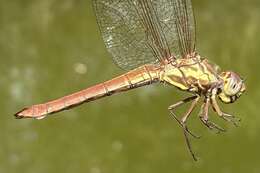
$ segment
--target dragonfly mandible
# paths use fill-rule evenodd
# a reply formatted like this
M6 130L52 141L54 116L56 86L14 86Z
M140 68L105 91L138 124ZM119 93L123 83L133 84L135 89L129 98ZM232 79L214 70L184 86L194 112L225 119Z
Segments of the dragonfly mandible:
M178 122L183 130L187 145L192 156L196 161L196 157L191 148L189 140L189 135L198 138L199 136L194 135L188 128L186 124L189 117L196 106L202 101L199 118L204 125L210 129L214 129L220 132L225 130L209 120L208 110L210 106L222 119L237 124L239 119L232 115L223 112L218 105L216 98L218 98L225 103L231 103L237 100L246 89L244 82L240 76L234 72L230 71L220 71L215 64L211 63L205 58L200 56L196 50L196 26L191 0L93 0L93 5L100 30L107 49L112 55L114 62L120 67L128 71L124 74L102 83L93 86L78 92L41 104L37 104L23 109L14 115L18 118L32 118L41 119L51 114L72 108L81 104L99 99L106 96L155 83L166 83L184 91L191 93L191 96L168 107L170 113ZM176 108L188 102L192 102L186 113L179 119L174 112Z

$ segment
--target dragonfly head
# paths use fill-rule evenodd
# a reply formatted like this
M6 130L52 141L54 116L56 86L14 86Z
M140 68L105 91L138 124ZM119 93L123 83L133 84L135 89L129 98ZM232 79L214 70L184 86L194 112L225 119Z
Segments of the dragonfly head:
M246 89L244 81L239 75L235 73L230 71L225 71L227 72L222 72L220 75L223 81L223 85L221 89L222 89L220 93L218 95L221 101L222 101L225 103L232 103L238 99Z

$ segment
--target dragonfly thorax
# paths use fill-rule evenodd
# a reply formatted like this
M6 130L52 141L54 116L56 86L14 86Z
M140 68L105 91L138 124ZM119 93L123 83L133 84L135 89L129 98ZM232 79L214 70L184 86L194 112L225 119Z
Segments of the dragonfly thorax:
M208 62L207 59L203 59L198 56L197 56L193 58L182 58L178 59L172 63L165 65L164 72L161 78L161 79L169 84L173 85L182 90L190 91L199 93L204 92L206 92L211 86L219 81L218 72L214 65L213 64Z

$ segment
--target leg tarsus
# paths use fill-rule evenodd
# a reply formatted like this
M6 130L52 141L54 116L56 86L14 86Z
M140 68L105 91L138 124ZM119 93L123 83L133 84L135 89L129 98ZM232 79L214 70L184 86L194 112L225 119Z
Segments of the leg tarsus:
M184 135L187 146L189 151L192 156L193 160L196 161L198 160L194 152L193 152L191 144L188 137L187 131L184 130L183 133L184 131Z
M200 118L204 125L210 129L211 130L216 130L216 133L219 134L221 132L226 132L226 130L218 125L212 122L207 119L205 119L202 117L200 117Z
M233 115L232 115L225 113L222 112L222 115L220 117L224 119L226 121L233 123L234 126L238 127L241 120L241 119Z
M182 128L183 130L184 131L191 135L193 137L197 139L201 138L201 136L197 135L196 135L192 132L190 131L186 124L186 122L184 122L178 119L174 112L172 111L170 111L170 112L172 116L178 123Z
M201 137L201 135L197 135L190 131L185 122L183 125L182 123L182 125L184 129L184 131L188 132L188 134L189 134L193 137L197 139L200 139Z
M200 119L204 125L210 129L211 130L216 130L216 133L225 132L226 130L218 125L210 121L209 120L208 114L209 102L210 101L209 98L206 98L204 102L201 107Z

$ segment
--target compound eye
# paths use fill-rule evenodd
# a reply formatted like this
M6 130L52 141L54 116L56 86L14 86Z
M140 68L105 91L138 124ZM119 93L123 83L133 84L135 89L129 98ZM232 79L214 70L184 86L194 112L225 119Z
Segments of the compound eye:
M230 95L233 95L237 94L240 90L242 83L235 80L231 80L230 91Z
M230 96L231 96L235 95L238 91L237 90L237 85L238 85L236 80L233 78L229 78L231 79L228 79L226 87L226 89L225 93Z
M240 87L238 87L242 84L238 83L239 84L236 83L234 84L233 84L232 88L235 93L237 93L240 89Z

